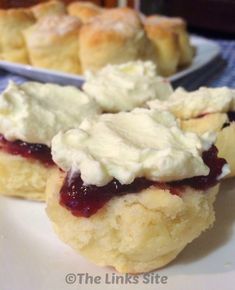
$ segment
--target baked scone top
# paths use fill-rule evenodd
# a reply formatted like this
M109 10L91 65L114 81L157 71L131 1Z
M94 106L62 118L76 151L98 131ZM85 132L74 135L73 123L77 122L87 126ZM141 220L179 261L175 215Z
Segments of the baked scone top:
M91 116L99 112L98 105L86 95L78 89L74 87L66 86L64 87L53 84L42 84L34 82L30 82L20 85L10 82L7 88L0 96L0 132L9 141L19 140L31 143L38 143L50 146L52 138L61 130L67 130L78 126L84 118Z
M188 92L181 88L174 91L167 100L156 100L148 102L148 106L153 109L167 110L174 114L177 117L181 119L188 119L193 118L210 113L222 113L227 112L235 109L235 90L230 89L225 87L219 88L211 88L201 87L200 89L192 92Z
M74 129L64 133L60 133L52 139L52 153L53 159L59 167L66 171L80 171L82 180L86 184L101 186L105 185L114 178L118 180L121 184L131 184L136 177L144 177L150 180L163 182L179 180L196 176L209 174L209 169L204 163L201 157L202 152L209 149L214 138L200 139L195 133L185 133L179 129L174 117L169 112L161 112L157 110L136 109L131 112L123 112L116 114L105 114L83 122L78 129Z
M101 14L93 18L87 25L88 26L84 26L84 29L91 27L95 30L102 31L102 30L107 31L116 31L116 32L128 37L133 35L134 34L139 33L143 33L143 27L140 18L139 14L132 9L128 8L124 7L126 8L120 8L108 9L106 10Z
M88 2L82 2L78 1L70 3L67 8L68 12L70 15L78 17L83 23L85 23L89 21L94 17L98 15L104 11L104 9L99 6L95 5L94 3Z
M44 17L39 20L38 22L24 32L29 34L31 38L27 38L30 42L31 47L35 41L36 45L39 41L39 40L45 42L49 38L54 38L59 36L63 36L70 33L79 33L79 30L81 26L81 21L77 18L72 16L66 15L54 15L52 16Z
M31 11L32 11L36 19L39 19L43 17L55 15L61 15L66 14L66 9L65 4L61 1L56 0L52 0L42 3L40 3L31 7Z
M156 67L152 62L147 62L138 61L134 62L118 65L108 65L96 73L88 72L85 74L86 80L83 89L87 94L94 98L105 112L115 112L132 110L137 107L142 107L146 102L156 98L161 99L166 99L173 91L172 87L167 81L162 78L157 76Z
M169 17L158 15L154 15L147 17L143 18L143 21L146 25L153 26L161 27L166 29L185 28L186 28L186 23L182 18L176 17Z

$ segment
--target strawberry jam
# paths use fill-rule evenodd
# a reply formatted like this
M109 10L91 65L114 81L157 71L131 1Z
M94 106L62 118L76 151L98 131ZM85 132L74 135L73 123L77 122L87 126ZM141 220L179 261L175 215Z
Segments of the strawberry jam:
M114 179L105 186L99 187L92 185L84 185L84 184L79 173L68 173L60 192L60 204L72 212L72 214L76 216L89 217L96 213L100 209L112 198L116 196L121 196L130 193L137 193L151 186L154 186L164 190L168 190L173 194L181 195L186 185L198 190L205 190L217 184L218 182L217 177L222 174L222 169L226 162L224 159L216 157L218 152L216 147L212 146L209 150L204 152L202 156L204 162L210 169L210 173L206 176L199 176L178 181L175 182L163 183L152 181L145 178L137 178L130 184L122 185L118 180Z
M17 140L12 142L5 139L3 135L0 134L0 150L2 150L10 154L15 155L19 155L25 158L34 159L39 161L45 165L46 166L53 166L54 164L53 159L52 161L51 149L47 146L42 144L38 144L28 143L23 141Z

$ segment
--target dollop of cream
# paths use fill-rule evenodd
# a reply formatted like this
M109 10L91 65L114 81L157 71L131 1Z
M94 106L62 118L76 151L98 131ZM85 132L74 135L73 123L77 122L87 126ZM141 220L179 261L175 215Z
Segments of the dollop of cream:
M108 65L96 73L88 72L85 73L86 80L83 89L87 94L94 98L105 112L110 112L129 111L137 107L144 107L146 102L157 98L160 99L164 99L170 96L173 91L171 86L168 81L156 75L156 66L151 62L135 61L137 62L131 62L119 65Z
M10 82L7 88L0 96L0 132L8 141L21 140L30 143L38 143L50 146L52 138L60 131L78 127L84 118L98 114L100 110L97 104L85 94L75 87L65 86L65 87L53 84L42 84L34 82L28 82L20 85Z
M211 88L201 87L200 89L192 92L188 92L181 88L176 89L172 95L166 100L156 100L148 102L148 106L153 109L166 110L170 111L172 113L177 117L181 119L188 119L197 117L205 114L212 113L222 113L227 112L230 110L235 98L235 90L232 90L226 87L218 88Z
M136 177L144 177L151 180L165 182L179 180L201 175L208 175L209 169L204 163L201 157L202 152L209 149L212 143L215 139L215 135L211 134L202 139L194 133L186 133L180 130L178 124L173 115L167 112L163 112L156 110L136 109L131 112L121 112L117 114L105 114L89 120L85 120L78 129L69 130L65 133L60 133L52 139L52 153L53 159L59 167L66 171L72 170L81 172L81 177L85 184L100 186L107 184L114 178L118 180L123 184L130 184Z

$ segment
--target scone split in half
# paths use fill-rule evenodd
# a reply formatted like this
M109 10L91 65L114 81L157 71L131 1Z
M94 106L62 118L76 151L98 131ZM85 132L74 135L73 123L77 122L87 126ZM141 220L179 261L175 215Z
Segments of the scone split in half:
M219 151L218 156L226 159L230 167L231 172L227 177L235 176L235 152L234 148L235 136L235 90L226 87L216 88L211 88L201 87L200 89L192 92L188 92L181 88L176 89L169 97L164 100L155 100L148 102L149 107L152 108L169 111L179 118L182 130L189 132L194 132L200 135L210 132L216 133L217 139L215 144Z
M210 139L201 139L193 133L183 133L179 128L174 118L170 113L153 110L137 109L129 113L108 114L83 122L78 129L59 134L52 140L52 151L53 159L60 169L55 169L48 182L47 191L47 212L59 237L75 249L99 265L115 267L119 272L136 273L147 272L163 266L173 260L182 249L205 230L213 224L214 218L213 203L218 190L218 182L229 171L225 160L217 157L217 151Z
M51 154L51 140L59 131L77 127L85 117L99 113L99 109L96 103L78 89L71 87L63 87L51 84L44 84L29 82L21 85L17 85L11 82L6 89L0 96L0 193L5 195L21 197L36 200L45 200L45 195L46 183L50 172L55 166Z

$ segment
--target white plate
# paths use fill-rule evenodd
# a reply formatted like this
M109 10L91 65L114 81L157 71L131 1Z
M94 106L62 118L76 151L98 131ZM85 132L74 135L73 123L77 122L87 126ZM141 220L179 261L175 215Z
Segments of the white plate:
M85 81L83 76L74 75L46 69L42 69L34 67L27 65L18 64L5 61L0 61L0 67L10 72L15 73L20 75L37 81L46 82L58 83L58 84L79 86ZM180 79L197 70L207 65L213 60L220 55L220 49L218 45L214 42L204 38L200 37L192 36L191 39L192 44L196 47L197 53L191 66L181 71L169 78L173 82Z
M137 276L137 284L111 284L105 283L106 276L109 283L113 276L118 274L112 269L95 266L58 240L53 231L50 223L46 216L44 204L9 198L0 197L0 290L53 290L88 289L93 290L100 289L105 290L110 289L127 290L160 289L183 290L235 290L235 252L234 248L235 242L235 179L225 181L221 188L216 204L216 222L213 228L209 230L187 247L174 262L162 269L152 273L152 277L158 275L168 277L167 284L143 284L143 275ZM86 273L90 276L100 276L101 284L79 283L78 277L73 285L66 283L65 278L69 273L78 274ZM72 283L74 276L68 280Z

